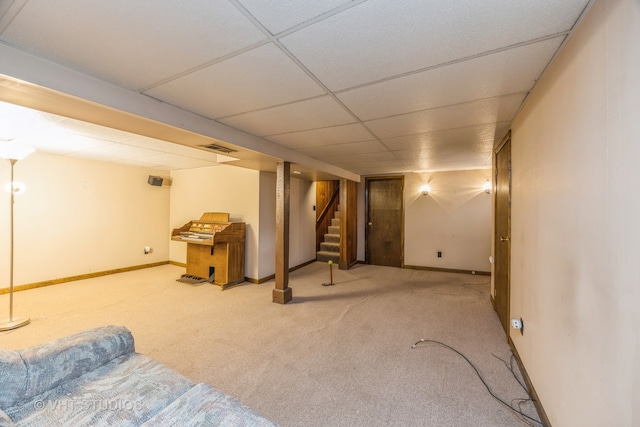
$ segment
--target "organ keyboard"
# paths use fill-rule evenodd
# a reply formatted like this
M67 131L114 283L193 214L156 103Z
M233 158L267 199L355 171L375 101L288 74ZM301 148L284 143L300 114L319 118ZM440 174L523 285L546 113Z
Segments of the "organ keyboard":
M245 280L244 273L245 247L245 222L229 222L229 213L208 212L203 214L200 220L192 220L181 227L173 230L171 240L187 242L186 273L183 277L195 278L208 281L222 287L222 289Z

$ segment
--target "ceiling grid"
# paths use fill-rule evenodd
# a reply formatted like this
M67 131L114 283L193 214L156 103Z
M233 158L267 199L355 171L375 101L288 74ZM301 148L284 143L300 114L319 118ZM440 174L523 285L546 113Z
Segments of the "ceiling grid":
M511 0L429 0L357 0L270 0L227 0L178 3L168 0L89 2L81 0L0 0L0 44L12 47L123 88L278 145L297 159L311 158L359 175L491 168L491 147L502 137L528 96L593 0L542 0L534 2L515 2ZM144 136L122 138L96 126L85 126L80 136L70 117L60 121L41 112L46 123L69 138L57 148L46 144L38 149L168 169L219 164L215 154L198 149L202 144L177 140L160 141ZM246 157L260 156L221 138L218 142L237 150L237 165ZM171 142L191 146L179 154L169 153ZM268 161L254 163L268 169L274 160L267 155Z

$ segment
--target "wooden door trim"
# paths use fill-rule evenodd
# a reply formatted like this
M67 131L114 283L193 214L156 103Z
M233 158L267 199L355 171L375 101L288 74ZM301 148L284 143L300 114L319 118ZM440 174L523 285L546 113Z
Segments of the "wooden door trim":
M404 260L405 224L404 217L405 219L404 204L404 175L377 175L375 176L371 176L365 177L365 198L364 202L365 210L365 218L364 225L365 231L364 235L365 255L365 263L369 264L368 226L369 218L369 185L370 181L379 180L384 180L397 179L401 180L401 223L400 227L401 231L400 254L400 268L404 268Z
M497 154L511 138L511 129L509 129L505 135L500 141L498 144L494 145L494 152L497 156Z

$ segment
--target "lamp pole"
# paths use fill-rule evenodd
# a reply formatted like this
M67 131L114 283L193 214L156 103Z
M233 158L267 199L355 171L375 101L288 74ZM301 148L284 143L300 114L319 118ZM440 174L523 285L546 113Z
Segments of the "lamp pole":
M7 159L10 163L10 242L9 293L9 318L0 322L0 331L12 330L28 324L31 320L27 317L14 318L13 313L13 296L14 274L14 196L15 191L14 182L14 166L18 160L23 158L34 151L32 148L13 143L0 144L0 157Z

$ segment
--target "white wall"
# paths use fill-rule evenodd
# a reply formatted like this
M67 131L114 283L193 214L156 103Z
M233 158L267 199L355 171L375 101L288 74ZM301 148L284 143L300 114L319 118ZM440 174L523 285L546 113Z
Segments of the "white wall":
M316 204L315 183L293 178L290 182L290 212L289 245L289 266L293 267L309 261L315 259L315 212L312 207ZM261 171L260 176L260 221L261 227L259 248L260 264L260 279L267 277L275 273L275 265L276 185L276 174Z
M260 229L259 216L259 205L260 173L256 171L237 167L223 165L194 169L176 170L171 173L172 178L170 212L170 229L167 234L169 238L171 230L182 226L192 220L200 218L204 212L223 212L230 213L230 222L245 222L246 231L245 264L245 276L251 278L257 278L259 266L258 247ZM186 263L186 248L187 244L183 242L171 241L170 246L170 261Z
M316 203L316 198L315 183L298 179L292 178L290 188L290 234L289 239L290 243L289 266L293 267L312 260L316 258L315 245L315 227L316 213L312 208Z
M404 214L405 226L404 262L406 266L429 267L490 272L489 257L491 253L491 228L492 196L483 192L483 186L487 180L491 180L491 170L473 170L414 174L405 174L404 179ZM364 180L358 187L358 260L365 260L365 185ZM429 183L432 192L426 196L422 196L419 190L422 185ZM442 258L437 257L438 250L442 252Z
M168 260L168 242L166 235L168 224L169 193L166 187L154 187L147 184L148 174L162 174L157 170L41 153L37 152L16 164L14 180L25 183L27 191L15 198L15 260L14 285L26 284L114 269ZM0 287L9 287L9 194L4 190L10 179L9 161L0 161L0 249ZM154 252L145 256L143 248L149 244Z
M537 86L512 128L512 223L511 316L524 318L525 334L510 334L553 426L640 426L640 208L640 167L640 47L640 3L636 0L598 0L563 51Z
M276 204L276 174L265 172L260 172L260 210L259 215L262 226L259 238L259 257L261 261L259 269L259 275L254 278L261 279L269 276L275 273L275 246Z

